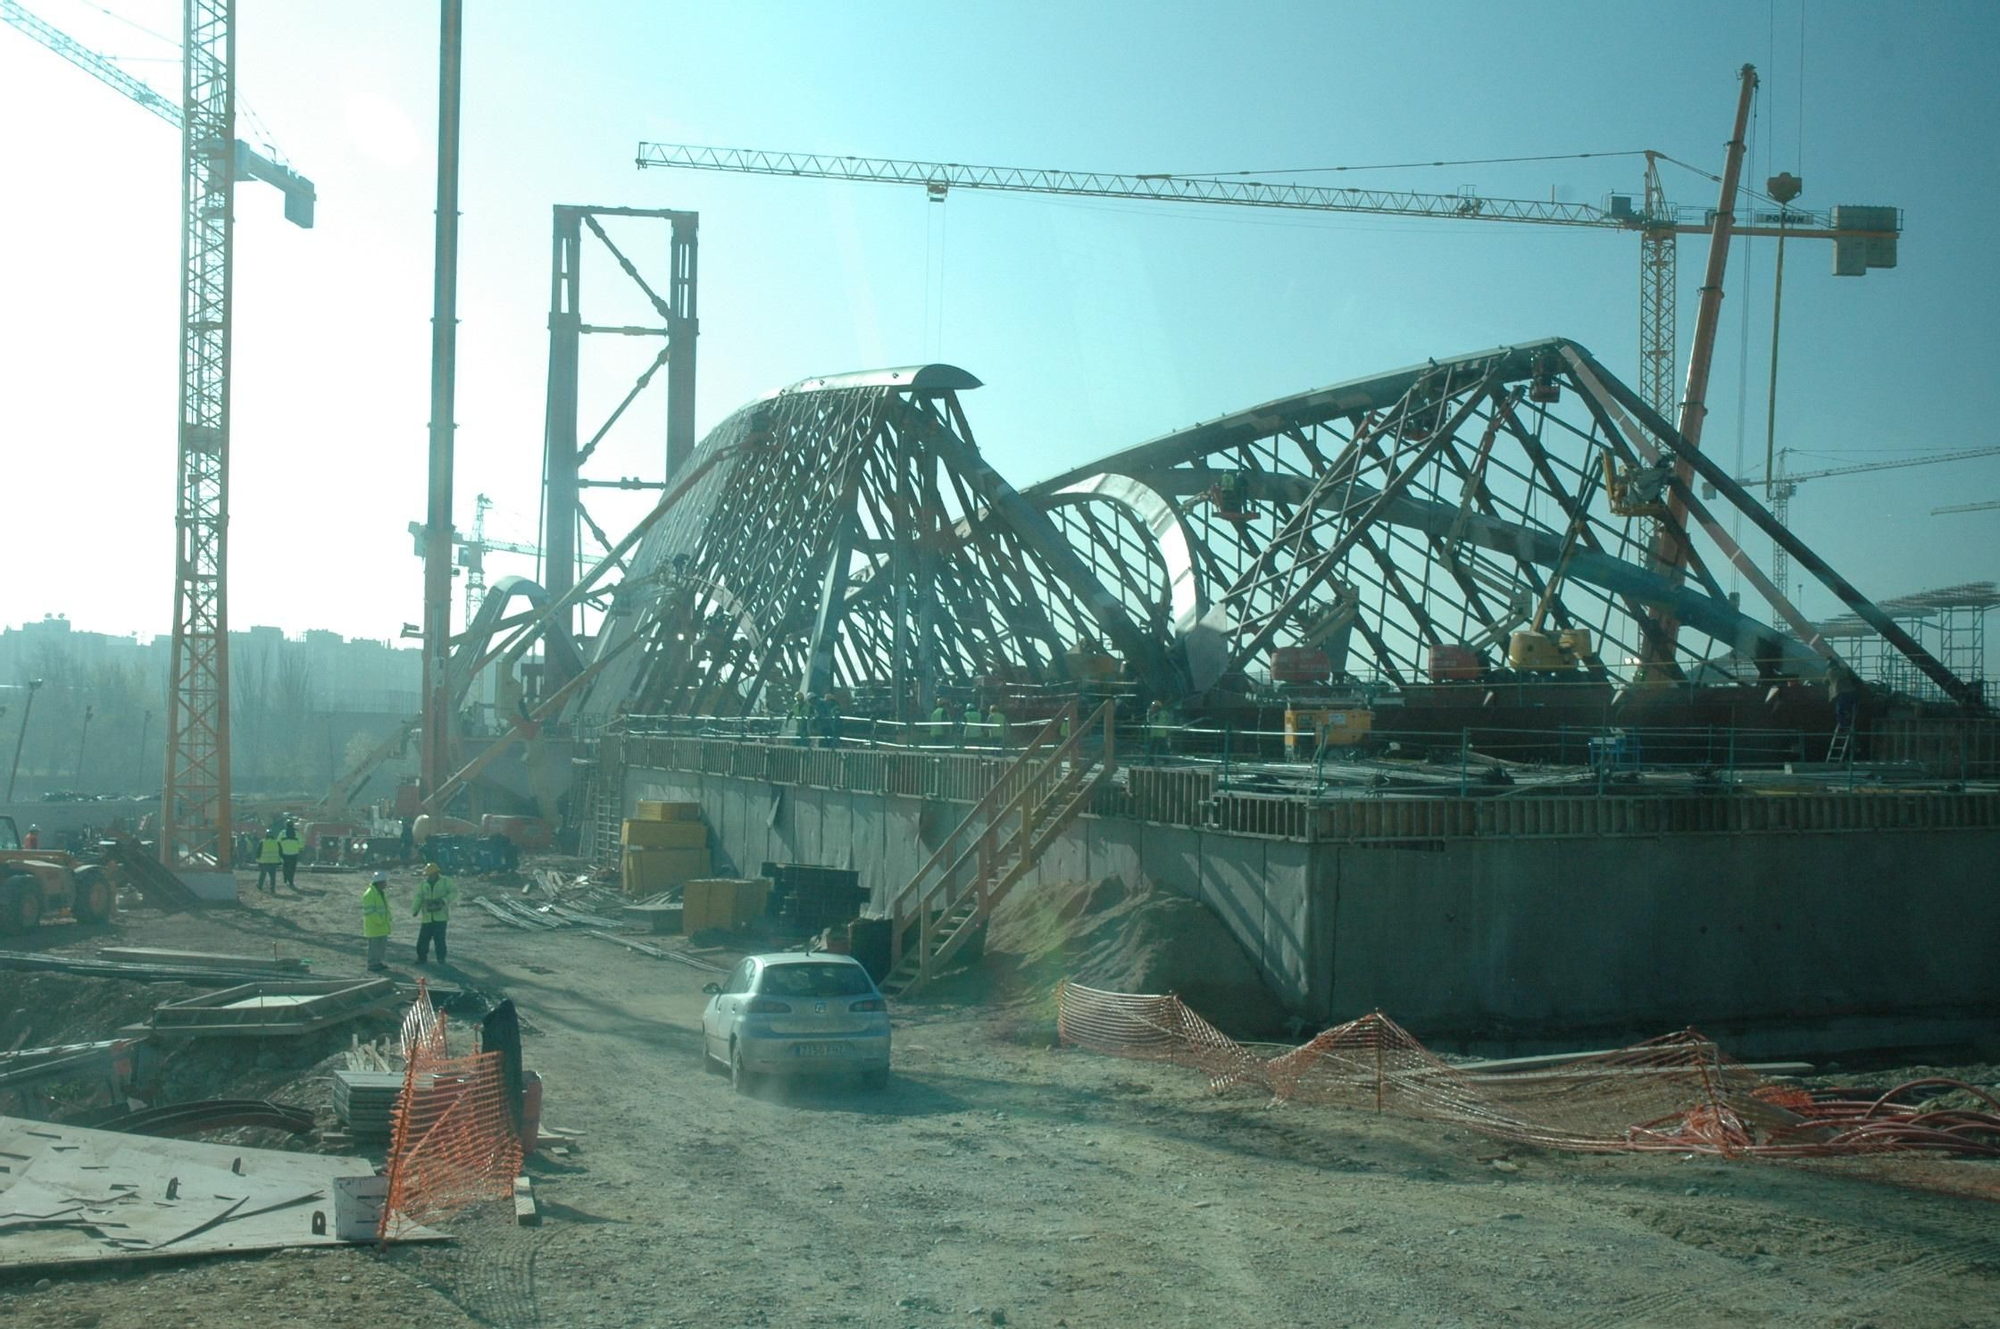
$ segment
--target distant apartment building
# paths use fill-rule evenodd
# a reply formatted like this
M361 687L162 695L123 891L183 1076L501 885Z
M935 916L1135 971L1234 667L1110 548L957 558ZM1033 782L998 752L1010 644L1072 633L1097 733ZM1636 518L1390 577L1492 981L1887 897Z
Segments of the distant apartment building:
M171 641L165 634L146 638L78 630L66 617L52 616L16 627L0 627L0 735L11 739L25 712L29 682L41 680L22 762L22 784L39 788L156 789L162 754ZM421 651L313 629L294 640L277 627L255 626L230 633L231 741L238 784L290 788L316 786L344 766L350 745L372 746L400 720L421 710Z

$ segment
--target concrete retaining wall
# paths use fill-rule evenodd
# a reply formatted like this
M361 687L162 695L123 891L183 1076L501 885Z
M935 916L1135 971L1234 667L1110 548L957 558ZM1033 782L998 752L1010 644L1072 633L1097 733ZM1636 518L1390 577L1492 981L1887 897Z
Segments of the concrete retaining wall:
M1335 1022L1381 1008L1427 1041L1502 1044L1525 1050L1576 1046L1580 1036L1618 1042L1696 1025L1745 1053L1948 1040L1995 1028L2000 996L2000 832L1993 829L1449 839L1396 845L1302 842L1088 815L1053 845L1029 883L1115 877L1201 898L1225 922L1281 1000L1313 1022ZM624 783L624 816L644 797L699 801L714 835L718 872L755 875L766 860L854 868L878 905L910 879L964 814L963 805L906 796L774 784L735 776L630 768Z
M1052 846L1020 891L1045 881L1120 879L1133 886L1144 883L1204 900L1214 909L1249 954L1280 1001L1303 1010L1326 1001L1313 991L1313 974L1327 967L1309 949L1308 904L1313 863L1310 845L1086 815ZM756 875L765 861L806 863L854 869L878 906L909 881L966 813L962 805L902 796L783 786L719 775L629 768L625 778L623 816L632 815L640 798L699 802L711 830L718 873Z
M1609 1037L1656 1034L1691 1025L1719 1036L1724 1029L1777 1026L1793 1029L1989 1015L2000 1010L1999 832L1969 831L1796 835L1710 835L1652 840L1447 841L1428 849L1318 845L1316 896L1330 1018L1343 1019L1380 1007L1413 1030L1532 1040L1539 1035L1597 1030Z

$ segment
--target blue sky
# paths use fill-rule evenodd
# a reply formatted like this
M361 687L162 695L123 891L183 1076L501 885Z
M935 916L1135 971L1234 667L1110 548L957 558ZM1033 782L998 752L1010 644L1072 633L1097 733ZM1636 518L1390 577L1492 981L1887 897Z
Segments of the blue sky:
M1799 0L1728 4L894 5L473 4L467 19L457 508L468 528L475 491L496 499L491 535L534 539L543 412L551 203L681 207L701 212L700 428L762 391L814 374L941 357L986 381L966 402L983 450L1017 484L1231 408L1423 358L1563 333L1635 379L1637 240L1614 232L958 194L940 208L914 189L634 170L638 139L1008 164L1175 173L1657 149L1717 170L1743 61L1764 73L1748 179L1803 174L1803 205L1894 204L1908 213L1899 269L1836 281L1825 244L1797 244L1788 256L1778 439L1809 452L1794 469L2000 441L1996 146L2000 5L1810 3L1801 44ZM427 4L284 5L240 3L240 95L321 195L316 231L286 227L268 188L239 190L231 622L385 637L420 616L421 578L404 525L423 512L437 16ZM169 618L178 247L178 140L168 127L18 34L0 30L0 115L23 127L0 236L11 263L10 316L0 323L0 449L18 502L8 504L0 623L61 611L91 630L160 632ZM2000 458L1807 484L1793 504L1794 527L1871 595L2000 576L2000 512L1931 518L1936 504L2000 497ZM1715 455L1761 467L1774 246L1761 240L1732 253L1706 442ZM1639 188L1640 163L1616 158L1343 173L1329 183L1590 201ZM177 34L180 8L169 0L84 0L33 0L29 7L168 91L179 85L168 47L131 25ZM662 404L656 399L599 473L657 472ZM585 414L607 410L634 368L610 351L587 376ZM1690 330L1703 241L1683 240L1681 329ZM1670 197L1706 206L1715 186L1673 170ZM605 498L597 511L615 534L636 511ZM1836 608L1816 587L1801 598L1815 615Z

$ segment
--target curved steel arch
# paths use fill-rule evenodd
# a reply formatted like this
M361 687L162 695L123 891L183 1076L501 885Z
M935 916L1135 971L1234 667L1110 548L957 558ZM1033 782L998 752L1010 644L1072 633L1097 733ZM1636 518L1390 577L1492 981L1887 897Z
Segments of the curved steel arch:
M952 365L926 365L806 380L744 407L710 433L694 456L720 459L679 505L646 535L614 597L595 651L607 664L576 710L584 718L606 719L622 710L730 714L787 709L793 697L868 692L903 710L927 704L938 687L996 676L1055 683L1068 678L1067 653L1086 640L1102 641L1125 658L1148 688L1170 692L1179 686L1160 632L1134 615L1040 506L1028 503L981 458L958 397L980 382Z
M1729 536L1723 523L1688 487L1695 471L1722 493L1717 512L1732 507L1782 543L1827 587L1951 694L1971 703L1976 696L1862 597L1574 342L1558 338L1438 360L1279 399L1153 440L1051 478L1024 492L1047 506L1078 492L1116 492L1148 513L1155 535L1173 531L1187 552L1174 573L1190 585L1176 600L1175 630L1183 636L1220 621L1230 673L1252 670L1277 646L1308 644L1358 591L1360 660L1348 668L1402 682L1422 677L1429 648L1471 641L1494 650L1544 602L1551 627L1589 629L1601 647L1587 667L1600 678L1682 677L1701 665L1745 674L1816 676L1839 661L1832 650ZM1607 457L1620 472L1666 460L1680 465L1669 487L1693 519L1656 518L1670 539L1690 550L1685 571L1655 561L1655 522L1613 512L1597 482ZM1733 566L1769 604L1781 628L1742 614L1716 578Z
M1800 564L1950 694L1977 706L1977 697L1575 343L1557 338L1425 363L1276 400L1147 442L1017 491L981 458L959 397L979 381L955 366L928 365L806 380L740 408L701 443L685 495L642 539L593 649L602 669L572 713L600 722L626 710L721 714L784 709L797 694L868 693L875 710L908 712L944 688L999 678L1053 684L1068 679L1067 652L1101 643L1149 695L1179 698L1264 666L1279 646L1327 645L1347 673L1405 683L1426 678L1433 649L1470 643L1501 662L1508 634L1541 613L1548 628L1588 630L1596 646L1583 665L1594 679L1624 682L1698 675L1816 678L1840 660L1727 533L1732 509L1778 540ZM1606 464L1614 474L1661 476L1678 502L1641 516L1605 495ZM1717 579L1734 568L1791 631L1745 615ZM1723 496L1712 507L1689 488L1697 473ZM1686 561L1656 561L1679 544Z

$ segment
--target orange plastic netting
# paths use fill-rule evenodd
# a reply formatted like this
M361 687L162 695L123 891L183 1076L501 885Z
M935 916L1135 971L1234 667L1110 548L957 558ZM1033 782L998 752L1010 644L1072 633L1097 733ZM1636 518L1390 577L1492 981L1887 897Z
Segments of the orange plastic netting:
M388 1169L388 1192L378 1233L384 1239L392 1237L403 1223L427 1223L481 1201L509 1198L522 1161L522 1149L508 1097L502 1054L496 1051L450 1054L445 1017L433 1009L426 989L420 984L417 999L405 1016L401 1037L405 1060L404 1085L395 1105Z
M1975 1087L1951 1080L1921 1079L1888 1091L1815 1091L1765 1080L1692 1029L1621 1049L1505 1073L1467 1072L1445 1063L1379 1011L1327 1030L1303 1045L1268 1058L1228 1038L1170 994L1121 994L1064 983L1057 992L1059 1038L1105 1054L1181 1064L1205 1073L1216 1093L1238 1086L1267 1091L1278 1099L1389 1112L1461 1126L1517 1143L1588 1152L1670 1151L1769 1158L1829 1158L1918 1153L2000 1159L2000 1100ZM2000 1172L1978 1165L1975 1189L2000 1194Z

